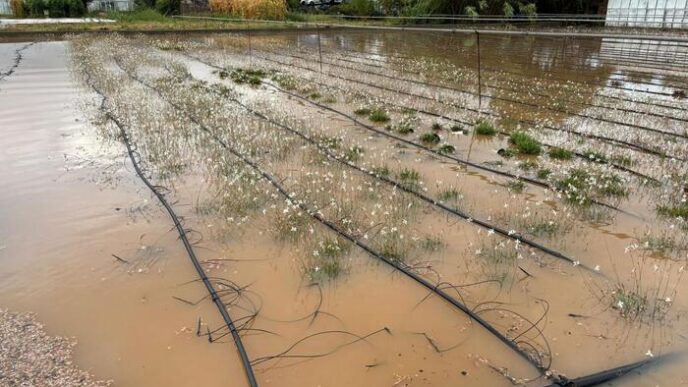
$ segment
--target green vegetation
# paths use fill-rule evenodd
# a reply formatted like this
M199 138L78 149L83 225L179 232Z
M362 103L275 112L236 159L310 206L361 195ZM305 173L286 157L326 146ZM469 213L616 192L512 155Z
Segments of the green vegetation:
M437 251L441 249L444 245L443 241L438 237L434 236L425 236L420 242L420 246L423 250L430 251Z
M457 201L463 198L463 196L459 191L454 188L449 188L447 189L439 192L438 195L438 199L443 202L448 202Z
M496 135L497 132L494 126L490 122L482 120L479 120L476 126L476 134L483 136L492 136Z
M315 100L317 100L321 98L322 96L319 92L315 91L308 94L308 98Z
M622 288L619 288L614 292L613 303L612 307L620 311L622 316L627 319L633 319L641 315L642 312L646 309L647 303L647 298L635 292L626 290Z
M537 162L529 160L527 161L522 162L519 164L519 168L526 171L532 170L537 168L538 166Z
M599 152L591 150L586 150L588 151L583 152L583 156L592 161L600 163L606 163L607 161L607 157L603 154Z
M681 218L688 221L688 203L682 203L677 205L663 205L657 206L656 210L659 215L670 218Z
M445 155L452 154L455 152L455 148L453 145L449 144L443 144L443 145L439 147L438 152Z
M537 177L540 179L545 180L552 174L552 171L549 169L539 169L537 173Z
M354 114L360 116L367 116L371 114L372 110L370 108L364 107L362 107L355 110L354 109Z
M272 80L278 84L278 86L286 90L292 91L297 89L297 81L294 77L290 75L281 74L277 74L272 77Z
M373 122L379 123L388 122L390 119L388 115L384 110L378 108L371 110L368 116L368 119Z
M620 177L613 174L606 174L595 176L583 169L579 168L575 168L570 171L567 177L558 180L555 185L557 189L564 193L568 202L584 206L590 205L594 196L609 197L614 197L618 198L627 196L628 193Z
M424 134L420 136L420 140L423 144L428 145L434 145L438 144L441 140L440 136L435 133L430 132Z
M419 172L415 170L407 168L404 168L399 172L397 176L402 186L408 189L415 189L419 186L421 176Z
M339 276L344 270L344 265L341 258L349 251L349 244L343 240L340 244L339 239L326 237L323 239L319 240L313 250L312 254L311 261L305 271L313 278L324 277L328 279L333 279Z
M258 69L240 69L233 70L229 75L233 82L237 84L245 84L247 83L253 86L261 85L263 79L266 75L265 71ZM218 73L221 79L225 79L227 76L227 70L220 70Z
M410 121L411 120L402 120L402 121L395 125L388 125L386 128L387 130L396 132L397 133L402 135L406 135L414 132L414 129Z
M435 131L439 131L443 129L443 126L439 123L436 122L432 124L431 128Z
M361 155L364 153L364 149L361 147L357 146L353 146L348 149L347 150L344 156L344 157L347 161L354 162L359 160Z
M391 171L388 166L384 165L385 166L380 166L372 168L371 172L375 175L377 176L384 177L388 177L391 175Z
M572 159L574 153L570 151L562 148L556 147L551 149L550 148L549 154L548 152L550 158L560 160L568 160Z
M519 153L530 155L539 155L541 152L541 145L535 138L524 132L519 131L511 134L509 141L511 144L515 146Z
M525 189L525 184L523 181L519 180L513 180L509 182L508 181L507 186L508 190L517 193L522 193Z

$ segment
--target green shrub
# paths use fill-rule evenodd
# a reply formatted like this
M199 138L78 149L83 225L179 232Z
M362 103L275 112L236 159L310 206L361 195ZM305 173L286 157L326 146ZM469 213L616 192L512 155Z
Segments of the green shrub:
M509 142L517 148L519 152L523 154L534 155L539 155L541 151L541 145L536 139L524 132L513 132L510 137Z
M375 109L371 111L370 112L368 117L370 121L375 122L388 122L390 119L387 113L384 111L380 109Z
M658 206L656 210L659 215L671 218L682 218L688 221L688 204L682 204L677 206L665 205Z
M550 150L548 154L549 154L550 158L560 160L570 160L574 154L570 151L562 148L556 147L551 149Z
M420 136L420 140L423 144L430 145L434 145L438 144L441 140L439 136L435 133L426 133Z
M26 6L29 16L34 17L43 17L44 15L44 11L46 8L46 6L43 0L26 0Z
M444 154L452 154L455 152L455 148L453 145L449 144L444 144L438 149L439 153Z
M82 17L86 14L87 10L82 0L66 0L66 14L70 17Z
M494 136L497 132L494 126L489 122L482 120L477 123L476 130L476 134L484 136Z
M160 14L167 15L176 15L181 13L181 0L157 0L155 3L155 8Z
M47 8L49 13L49 17L54 18L64 17L68 15L66 11L67 11L67 7L66 0L47 0Z
M375 11L375 3L371 0L350 0L342 5L340 8L341 12L346 15L363 16L367 16L372 15Z

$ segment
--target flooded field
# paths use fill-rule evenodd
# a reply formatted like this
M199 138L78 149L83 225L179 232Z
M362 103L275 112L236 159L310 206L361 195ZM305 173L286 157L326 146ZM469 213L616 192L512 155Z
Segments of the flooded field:
M319 31L171 36L74 36L64 41L0 42L0 127L3 135L0 176L0 309L32 314L51 336L75 337L74 363L97 380L119 386L167 385L380 386L506 386L591 385L646 386L688 385L685 266L688 258L688 44L601 38L510 36L387 31Z

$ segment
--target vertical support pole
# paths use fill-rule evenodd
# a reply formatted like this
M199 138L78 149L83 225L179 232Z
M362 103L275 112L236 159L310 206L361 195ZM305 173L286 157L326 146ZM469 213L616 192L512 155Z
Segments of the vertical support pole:
M481 70L481 56L480 39L478 30L475 30L476 38L477 60L478 82L478 93L479 105L479 109L481 109L482 103L482 93Z
M320 72L322 75L323 71L322 50L321 45L321 38L319 26L320 25L316 24L317 38L318 44L318 48L320 67Z
M251 31L250 22L247 21L248 39L249 58L249 62L252 66L253 63L252 56L252 48Z

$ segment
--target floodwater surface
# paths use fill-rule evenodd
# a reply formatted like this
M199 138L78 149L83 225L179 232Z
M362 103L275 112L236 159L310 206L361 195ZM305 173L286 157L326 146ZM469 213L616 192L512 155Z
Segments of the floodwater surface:
M240 332L260 386L470 386L548 385L552 374L573 378L647 359L660 359L615 381L613 385L679 385L688 383L684 368L686 288L683 272L688 255L687 220L666 214L685 205L688 137L684 46L675 50L608 40L486 36L478 47L473 34L332 32L172 37L74 37L70 42L0 43L0 70L15 69L0 82L2 149L0 156L0 307L35 313L51 334L77 337L75 362L98 378L124 386L245 385L245 375L233 341L193 267L170 218L137 175L121 138L124 130L138 163L180 216L197 255ZM393 268L395 264L422 278L481 318L479 322ZM537 153L523 150L512 133L527 134L537 145ZM477 122L489 122L498 132L494 137L476 134Z

